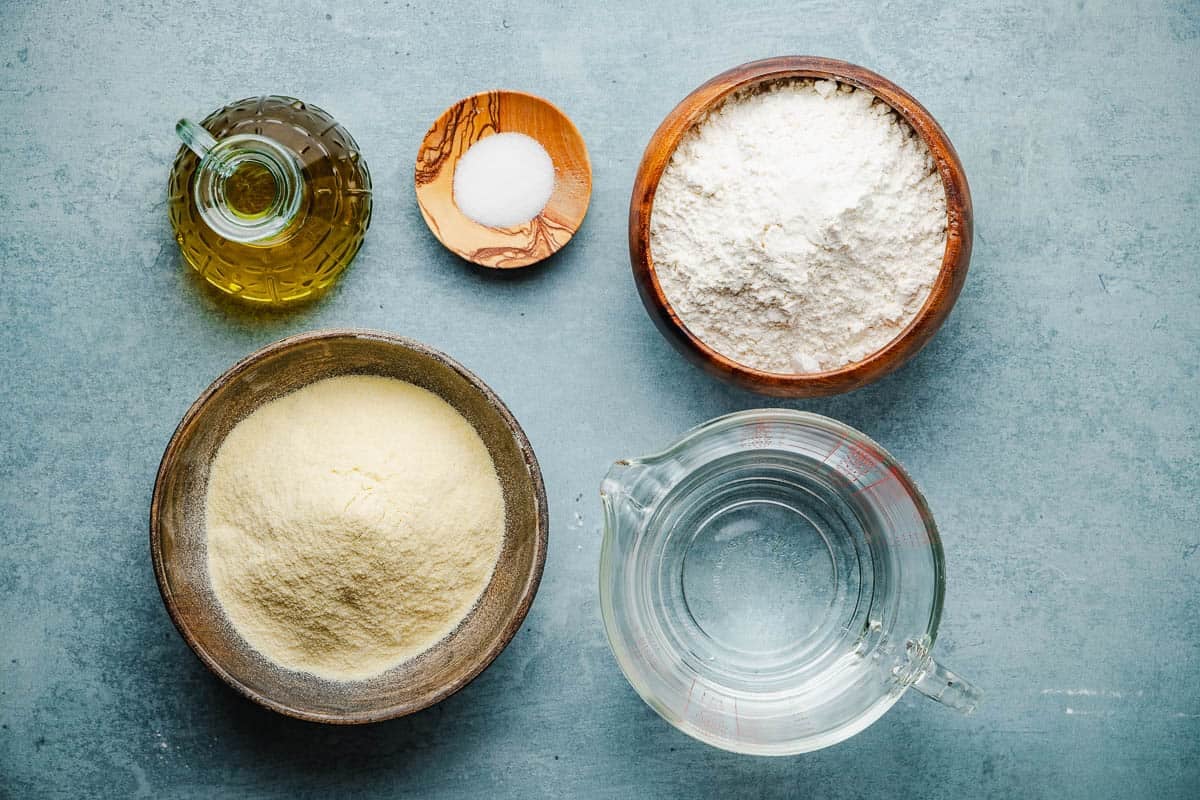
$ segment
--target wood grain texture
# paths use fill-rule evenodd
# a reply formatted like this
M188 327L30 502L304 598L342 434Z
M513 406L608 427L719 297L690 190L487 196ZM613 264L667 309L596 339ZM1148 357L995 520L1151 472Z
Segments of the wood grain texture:
M217 379L187 411L168 445L159 468L151 504L150 541L153 566L165 606L184 640L211 671L247 698L286 715L317 722L345 724L371 722L409 714L438 702L464 687L498 656L522 624L540 583L548 541L548 511L541 471L525 434L502 402L481 380L442 353L412 341L381 332L339 329L313 332L287 338L249 355ZM265 403L318 380L344 374L377 374L409 381L445 399L472 424L489 450L499 476L505 503L505 537L494 574L477 605L450 635L423 653L374 678L349 682L333 682L277 666L252 649L231 627L208 581L204 508L210 464L226 435L239 421Z
M949 314L966 278L972 245L972 205L965 173L951 142L933 117L909 94L884 77L862 67L832 59L803 56L784 56L752 62L721 73L692 92L669 113L649 141L634 182L629 219L629 244L633 274L643 303L658 328L685 356L715 376L759 393L787 397L810 397L832 395L859 388L891 372L912 358L931 338ZM791 78L831 79L868 90L895 109L927 144L936 164L945 189L947 205L947 241L940 272L925 303L910 324L885 347L859 361L829 372L793 375L764 372L739 364L716 352L689 331L672 308L658 282L650 249L650 221L657 183L683 135L710 110L735 91L763 82Z
M591 168L584 140L572 122L556 106L541 98L516 91L489 91L465 98L447 109L429 129L419 150L415 171L415 189L420 210L429 228L444 246L467 260L485 267L504 269L524 267L544 259L561 249L574 235L586 215L591 193ZM527 223L509 228L495 228L479 224L462 213L453 200L453 175L457 162L475 142L498 132L523 133L543 144L555 167L555 188L543 211Z

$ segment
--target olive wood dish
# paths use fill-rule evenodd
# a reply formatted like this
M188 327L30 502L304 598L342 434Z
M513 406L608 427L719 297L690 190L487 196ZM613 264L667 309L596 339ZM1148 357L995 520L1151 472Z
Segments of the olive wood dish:
M586 146L577 128L564 113L544 98L516 91L490 91L464 98L445 111L427 131L418 154L415 171L415 193L424 221L442 244L466 260L485 267L507 269L527 266L542 260L561 249L575 234L587 213L591 191L591 168ZM541 143L554 165L555 185L551 197L539 215L518 226L501 228L482 225L464 214L453 201L453 177L457 162L474 143L488 136L503 132L523 133Z
M811 397L851 391L884 376L909 360L926 344L947 317L965 281L972 244L972 206L965 173L954 148L937 122L913 97L887 79L867 69L837 60L804 56L784 56L747 63L716 76L692 92L671 111L649 141L636 176L630 205L629 242L633 274L642 301L659 330L688 358L716 376L756 392L784 397ZM709 112L733 92L759 83L788 78L830 79L867 90L892 107L926 143L940 173L947 202L947 241L939 274L927 299L915 318L889 344L859 361L831 371L807 374L768 373L742 365L716 352L689 331L672 308L657 279L650 246L650 222L657 185L681 138Z
M359 330L328 330L302 334L271 344L237 363L210 386L187 411L166 448L156 479L150 511L150 547L155 573L166 608L185 641L208 668L243 695L264 706L290 716L325 723L364 723L405 715L437 703L463 687L488 666L513 637L525 617L540 583L547 548L548 512L542 477L532 448L516 420L488 386L450 358L419 343L383 333ZM475 607L452 633L429 650L373 678L341 683L280 667L256 652L231 627L212 589L207 571L204 508L210 464L226 435L244 417L266 403L320 379L347 374L370 374L398 378L425 388L447 401L475 427L490 453L499 475L505 503L506 527L500 557L491 580Z

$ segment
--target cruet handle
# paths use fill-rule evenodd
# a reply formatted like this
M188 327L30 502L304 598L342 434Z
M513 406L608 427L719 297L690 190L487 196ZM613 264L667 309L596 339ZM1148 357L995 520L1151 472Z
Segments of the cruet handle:
M186 118L181 118L176 124L175 130L181 141L201 159L217 144L217 140L202 126Z

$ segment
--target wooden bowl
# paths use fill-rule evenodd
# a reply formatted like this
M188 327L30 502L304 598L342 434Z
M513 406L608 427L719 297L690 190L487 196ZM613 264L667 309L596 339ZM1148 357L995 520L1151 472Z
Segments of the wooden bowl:
M157 476L151 505L150 538L153 566L166 608L185 641L215 674L251 700L289 716L325 723L364 723L405 715L439 702L467 684L494 660L520 627L538 588L547 549L548 513L542 477L530 444L508 409L483 382L447 356L416 342L383 333L358 330L327 330L290 337L251 354L218 378L187 411L166 449ZM211 587L206 562L205 498L210 465L225 436L239 421L265 403L320 379L347 374L368 374L395 377L428 389L450 403L475 427L490 452L501 480L506 509L506 528L500 558L485 593L463 622L446 638L426 652L374 678L340 683L280 667L253 650L230 625Z
M673 109L653 135L645 151L635 180L630 207L629 244L634 276L642 301L660 331L688 358L716 376L756 392L784 397L815 397L846 392L876 380L909 360L927 343L950 312L966 277L972 242L972 206L965 172L952 144L936 121L913 97L887 79L864 68L837 60L803 56L788 56L755 61L723 72L695 90ZM667 300L656 275L650 247L650 222L656 187L682 136L731 93L764 81L803 77L833 80L867 90L892 107L926 143L936 163L945 190L947 206L947 242L939 274L924 305L913 320L889 344L861 360L832 371L804 374L768 373L737 363L713 350L687 329Z
M425 135L416 162L415 185L418 204L428 227L444 246L469 261L482 266L501 269L524 267L542 260L561 249L575 234L587 213L591 190L591 168L584 140L570 119L551 103L534 95L513 91L489 91L460 100L443 113ZM453 199L453 176L457 162L476 141L500 132L524 133L539 142L546 150L555 168L555 188L543 211L527 223L509 228L493 228L478 223L461 212Z

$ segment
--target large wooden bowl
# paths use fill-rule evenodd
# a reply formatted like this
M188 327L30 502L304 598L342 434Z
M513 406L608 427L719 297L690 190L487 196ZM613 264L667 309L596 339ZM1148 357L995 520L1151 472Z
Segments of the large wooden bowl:
M528 611L540 581L547 549L548 513L542 477L532 448L512 414L484 383L450 358L421 344L384 333L356 330L327 330L290 337L253 353L217 379L187 411L167 447L157 475L150 512L150 541L153 564L165 606L182 636L208 668L247 698L289 716L325 723L364 723L405 715L438 702L461 688L488 666L513 637ZM452 633L428 651L376 677L352 682L336 682L280 667L253 650L230 625L212 589L207 569L204 505L210 464L226 435L242 419L263 404L320 379L347 374L383 375L409 381L444 398L474 426L491 454L501 482L506 509L506 528L500 557L488 587L472 611Z
M885 78L862 67L831 59L803 56L786 56L751 62L718 75L691 93L670 112L652 137L646 149L635 180L630 207L629 244L634 276L642 301L658 328L684 355L713 374L750 390L775 396L804 397L831 395L858 388L891 372L913 357L929 340L948 315L966 278L972 243L972 206L964 169L949 139L933 117L909 94ZM650 248L650 222L657 185L681 138L710 110L735 91L766 81L802 77L833 80L868 90L895 110L928 145L945 188L947 207L947 242L940 271L927 299L912 322L886 346L859 361L831 371L806 374L767 373L738 363L713 350L690 331L672 308L658 280Z

